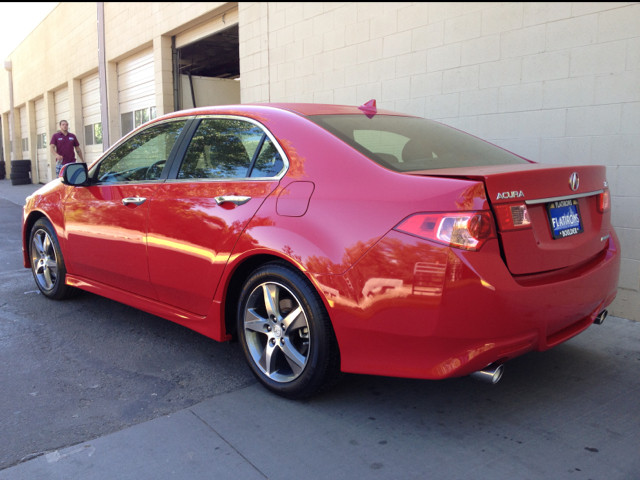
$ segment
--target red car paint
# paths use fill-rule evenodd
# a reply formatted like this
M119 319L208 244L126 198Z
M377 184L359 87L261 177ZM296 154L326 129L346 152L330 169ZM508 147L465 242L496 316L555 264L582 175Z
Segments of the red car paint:
M68 284L119 301L186 326L219 341L229 340L239 281L259 264L277 257L304 274L316 289L329 315L339 345L341 369L346 372L434 379L465 375L533 350L546 350L585 330L615 298L619 271L619 246L607 209L600 211L599 202L608 191L604 166L551 166L531 163L431 169L401 173L379 165L306 117L316 115L397 116L401 114L342 106L283 104L203 108L170 114L149 124L181 117L231 116L256 121L274 137L288 160L287 172L277 178L256 180L131 182L75 187L54 180L29 197L23 213L24 266L30 268L29 235L36 218L44 216L53 223L66 264ZM481 213L493 223L478 250L464 250L403 230L404 221L417 214L453 214L463 212ZM555 198L576 197L584 232L555 240L550 232L548 204ZM525 205L530 223L516 228L497 216ZM243 206L214 201L220 194L251 197ZM143 205L122 205L123 198L145 197ZM575 171L580 177L580 187L572 191L568 180Z

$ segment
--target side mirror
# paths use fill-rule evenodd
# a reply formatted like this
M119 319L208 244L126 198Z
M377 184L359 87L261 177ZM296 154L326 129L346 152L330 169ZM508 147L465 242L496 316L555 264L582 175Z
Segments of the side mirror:
M88 179L88 169L86 163L71 163L64 166L61 172L62 182L67 185L76 186L85 186L89 184Z

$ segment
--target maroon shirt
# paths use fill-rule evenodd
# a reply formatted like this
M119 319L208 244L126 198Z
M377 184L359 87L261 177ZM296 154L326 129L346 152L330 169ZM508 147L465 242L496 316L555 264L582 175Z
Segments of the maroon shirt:
M51 138L50 144L56 146L56 152L63 157L62 165L75 162L75 147L79 146L76 136L73 133L69 132L65 136L62 132L58 131Z

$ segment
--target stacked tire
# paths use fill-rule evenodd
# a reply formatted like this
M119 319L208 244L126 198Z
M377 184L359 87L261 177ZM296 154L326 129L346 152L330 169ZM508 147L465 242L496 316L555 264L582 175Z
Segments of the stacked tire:
M4 161L0 161L0 180L2 180L6 178L6 168L5 163Z
M10 176L12 185L23 185L32 183L31 176L31 160L11 160L11 171Z

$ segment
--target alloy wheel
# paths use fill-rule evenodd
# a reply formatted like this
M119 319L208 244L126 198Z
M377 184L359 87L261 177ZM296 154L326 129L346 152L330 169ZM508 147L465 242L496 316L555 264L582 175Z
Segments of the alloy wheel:
M31 253L31 262L35 277L38 284L42 289L47 291L51 290L55 287L58 276L58 263L55 248L52 240L49 234L43 229L39 229L34 234L32 238Z
M311 345L309 331L309 322L300 302L290 290L281 284L274 282L266 282L259 285L251 292L244 310L244 332L249 353L255 365L271 380L280 383L291 382L301 375L308 362Z

